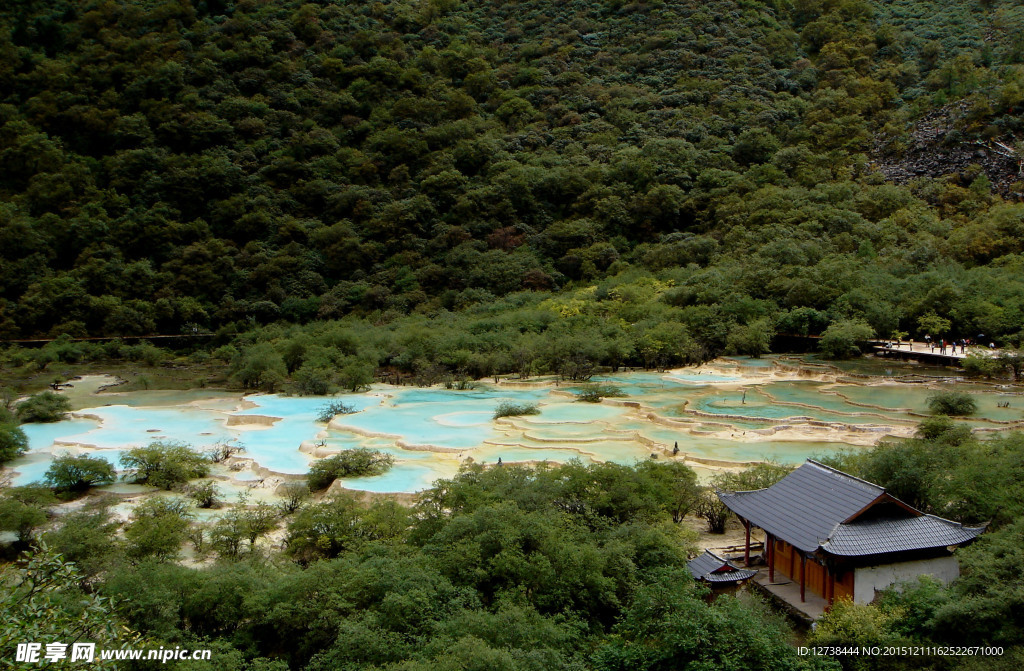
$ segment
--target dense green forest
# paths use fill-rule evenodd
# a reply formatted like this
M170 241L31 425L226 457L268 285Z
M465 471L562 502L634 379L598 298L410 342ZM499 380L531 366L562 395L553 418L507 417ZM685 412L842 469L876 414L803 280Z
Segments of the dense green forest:
M7 338L66 334L123 336L222 329L232 334L265 324L356 317L386 324L410 315L444 324L449 314L502 298L528 305L619 277L649 288L647 315L688 329L699 347L717 354L731 329L814 334L841 320L864 322L880 337L897 330L918 334L937 317L949 335L984 334L1015 345L1020 337L1023 204L1015 159L998 162L991 139L1016 148L1024 93L1024 9L1018 3L834 0L670 2L306 2L17 0L0 9L0 331ZM875 168L913 149L915 122L930 113L946 119L950 130L929 146L935 166L900 185ZM966 166L944 162L948 152L967 146L978 161ZM697 331L709 314L724 333Z
M920 645L987 645L1003 647L998 656L799 656L790 627L754 595L722 596L711 602L683 567L696 537L679 519L700 509L704 492L692 471L682 463L486 467L468 463L454 479L437 481L411 508L386 498L366 503L347 493L313 497L296 491L275 506L236 504L215 520L202 520L183 498L154 497L135 508L126 523L113 516L113 502L100 498L53 518L54 494L43 486L16 487L0 492L0 529L17 530L18 540L7 552L32 545L36 550L19 564L0 567L0 646L5 649L29 635L83 637L104 646L211 648L212 663L178 662L166 668L271 671L294 669L409 671L667 671L679 669L1019 669L1024 657L1024 630L1021 626L1024 506L1019 494L1024 438L1019 433L981 441L965 426L940 417L923 421L916 438L832 458L831 463L878 483L923 510L965 523L990 523L987 534L958 553L963 576L947 588L926 578L869 606L840 601L802 641L815 645L899 646ZM718 476L715 485L738 490L767 486L788 472L783 466L760 465L744 472ZM279 527L278 542L261 540ZM187 546L191 562L178 561Z
M62 364L128 362L144 372L130 381L141 389L174 366L193 366L187 381L310 394L360 389L376 379L459 385L472 377L549 372L584 381L600 366L670 367L708 360L721 353L763 354L779 335L820 335L825 355L849 356L871 336L975 336L1024 347L1024 120L1024 5L1014 0L649 0L479 2L466 0L10 0L0 5L0 339L57 338L40 348L3 345L0 371L38 386ZM155 496L119 522L105 500L56 516L57 503L113 476L96 463L67 462L48 484L0 490L0 527L8 560L29 546L33 554L0 568L0 649L44 633L119 645L213 647L212 664L182 663L165 668L281 671L285 669L504 670L837 669L836 660L797 656L789 628L755 598L707 600L682 568L693 539L677 521L691 507L696 475L680 464L467 468L406 505L300 492L276 506L239 504L208 525L197 525L189 500ZM926 581L871 606L841 605L808 638L822 645L992 644L1006 647L1003 658L845 658L843 668L1017 669L1024 665L1021 436L986 439L931 419L914 439L835 459L835 465L883 485L923 510L968 523L990 522L990 532L960 553L964 577L947 588ZM0 461L22 454L28 444L5 388L0 409ZM198 345L174 355L134 336L193 334ZM978 372L1020 376L1020 357ZM43 396L32 412L64 413ZM202 566L179 562L186 545Z

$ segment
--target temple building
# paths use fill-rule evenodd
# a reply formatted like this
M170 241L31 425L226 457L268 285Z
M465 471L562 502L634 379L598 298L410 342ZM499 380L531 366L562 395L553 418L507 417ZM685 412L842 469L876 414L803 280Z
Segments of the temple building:
M952 550L975 539L985 527L970 527L918 511L887 493L882 487L847 474L810 459L771 487L750 491L718 491L721 501L737 515L746 529L745 561L749 566L751 529L757 527L765 532L764 555L770 584L780 574L799 584L801 602L808 590L832 604L836 598L847 597L860 604L873 601L878 591L926 573L945 583L959 577L959 565Z

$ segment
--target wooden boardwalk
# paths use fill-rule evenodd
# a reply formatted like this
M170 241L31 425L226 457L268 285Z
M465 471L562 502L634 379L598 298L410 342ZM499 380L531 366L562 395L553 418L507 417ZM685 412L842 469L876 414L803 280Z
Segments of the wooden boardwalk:
M962 365L962 360L972 354L988 356L998 356L999 350L978 346L969 346L962 352L960 346L947 345L945 353L942 353L940 347L936 345L930 346L926 343L913 341L900 343L893 345L892 341L872 341L871 345L876 355L943 365Z

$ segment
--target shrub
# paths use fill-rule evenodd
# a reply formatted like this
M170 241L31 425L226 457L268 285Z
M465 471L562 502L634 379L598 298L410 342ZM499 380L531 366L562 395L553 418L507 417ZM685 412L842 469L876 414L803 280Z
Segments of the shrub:
M623 397L627 395L619 388L613 385L606 385L595 385L591 387L587 387L577 394L576 400L582 402L599 403L603 398L610 397Z
M188 486L183 491L195 502L197 507L205 509L212 508L217 504L217 498L221 496L222 492L213 481L205 481Z
M706 521L710 533L717 534L724 534L730 511L720 499L717 494L711 487L704 489L694 506L695 514Z
M347 364L342 367L339 373L339 382L346 389L354 393L368 389L370 384L374 381L375 368L373 364L353 358L351 358Z
M0 423L0 465L17 457L26 452L29 447L27 436L22 429L15 425L11 424Z
M128 543L128 556L137 559L152 557L162 561L176 556L186 537L190 522L189 507L187 502L181 499L149 498L137 506L132 514L132 519L125 528L124 532Z
M330 422L335 416L345 414L351 414L357 411L354 407L341 401L332 401L317 409L317 421L325 423Z
M308 474L308 485L310 490L315 491L327 488L334 480L339 478L380 475L390 469L394 461L392 456L379 451L362 448L356 448L328 458L321 459L313 463Z
M245 446L239 443L222 441L215 444L209 449L204 452L205 457L212 463L221 463L232 457L238 453L245 451Z
M986 354L971 353L964 358L961 363L966 373L973 376L983 376L987 378L992 378L998 376L1002 371L1004 367L1003 363L997 358L985 355Z
M977 404L974 398L968 393L952 391L942 391L928 397L927 402L930 411L936 415L963 416L970 415L976 412Z
M66 560L74 562L83 572L86 577L94 577L110 566L111 562L115 561L120 549L116 533L121 524L112 514L110 501L102 500L96 505L88 505L82 509L62 514L56 526L43 534L41 540L51 549L60 553Z
M496 408L493 415L494 419L511 416L536 415L541 412L536 404L518 404L510 402L502 402Z
M55 502L53 493L47 488L34 484L26 486L0 489L0 532L7 531L16 533L20 545L26 545L32 540L35 530L46 522L49 517L49 506Z
M47 485L59 491L80 492L94 486L110 484L115 481L116 475L114 467L109 461L100 457L93 457L85 455L76 456L68 454L56 457L51 464L45 475L45 480Z
M278 505L279 511L284 515L289 515L294 513L299 510L307 499L309 499L311 493L307 484L299 482L290 482L285 484L279 489L278 493L283 499Z
M62 420L70 409L70 401L66 397L51 391L45 391L34 395L17 405L17 414L20 420L25 423L38 422L43 423L54 422Z
M868 340L874 336L874 330L865 322L858 320L842 320L832 324L825 330L819 343L819 347L825 357L831 359L842 359L854 357L861 354L859 344Z
M147 484L168 490L191 479L205 477L209 471L208 459L183 443L174 443L154 442L148 446L132 449L122 457L122 463L125 467L133 470L133 482L140 484Z

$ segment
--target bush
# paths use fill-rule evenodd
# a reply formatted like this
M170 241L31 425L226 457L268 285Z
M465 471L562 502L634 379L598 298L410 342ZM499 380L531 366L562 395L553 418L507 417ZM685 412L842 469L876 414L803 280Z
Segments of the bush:
M289 515L294 513L299 510L307 499L309 499L311 493L307 484L299 482L290 482L285 484L279 489L278 493L283 499L278 505L279 511L284 515Z
M582 402L599 403L603 398L610 397L623 397L627 395L619 388L613 385L594 385L594 386L586 388L577 394L577 401Z
M389 500L378 501L368 505L362 503L351 493L344 493L304 508L289 522L286 540L287 552L300 563L335 557L352 550L367 542L388 540L399 537L408 528L410 521L409 511L399 503Z
M125 528L125 536L128 542L128 556L137 559L152 557L162 561L176 556L186 537L190 522L189 507L187 502L181 499L149 498L137 506L132 514L132 520Z
M8 488L0 490L0 532L7 531L16 533L20 545L26 545L32 540L35 529L44 524L49 517L49 506L56 502L53 493L44 487L35 484L26 486Z
M334 480L339 478L380 475L390 469L394 461L392 456L379 451L360 448L356 448L328 458L321 459L313 463L308 474L309 490L316 491L327 488Z
M116 475L114 467L109 461L100 457L64 455L55 458L44 476L47 485L59 491L82 492L94 486L105 485L114 482Z
M541 412L536 404L518 404L510 402L502 402L496 408L493 415L494 419L511 416L536 415Z
M245 451L245 446L236 442L221 441L217 443L212 447L205 451L204 455L211 463L221 463L232 457L238 453Z
M212 508L217 504L217 498L221 496L222 492L213 481L204 481L184 488L184 492L195 502L197 507L205 509Z
M353 393L366 390L374 380L375 369L374 365L368 362L352 358L347 364L343 366L339 373L339 381L342 386Z
M17 457L24 453L28 450L29 446L27 437L23 430L17 426L12 424L0 424L0 465Z
M133 470L133 481L138 484L147 484L168 490L191 479L205 477L209 471L209 463L208 458L198 453L185 444L156 442L145 447L134 448L122 457L122 463L125 467Z
M842 320L832 324L825 330L819 343L819 348L825 357L831 359L843 359L858 356L861 352L859 344L868 340L874 336L874 330L865 322L857 320Z
M747 491L768 488L775 484L794 470L793 466L788 466L772 461L755 464L739 472L733 473L726 472L715 477L713 481L717 488L732 491Z
M120 550L116 533L121 523L112 515L110 503L102 499L98 505L62 514L56 526L43 534L41 540L51 549L61 554L65 560L74 562L83 572L86 577L92 578L107 568L116 557Z
M709 487L704 489L694 506L695 514L706 521L710 533L717 534L724 534L730 511L720 499L714 489Z
M992 378L998 376L1002 371L1004 367L1003 363L998 359L987 355L975 353L971 353L964 358L961 362L965 372L969 375L976 376L983 376L987 378Z
M18 405L16 409L19 419L24 423L38 422L43 423L55 422L62 420L70 409L70 401L66 397L51 391L46 391L32 396Z
M927 403L930 410L934 415L966 416L975 413L977 409L977 404L974 398L969 394L964 392L944 391L928 396Z
M332 401L320 407L317 411L317 421L324 423L330 422L335 416L345 414L351 414L357 411L354 407L341 401Z

